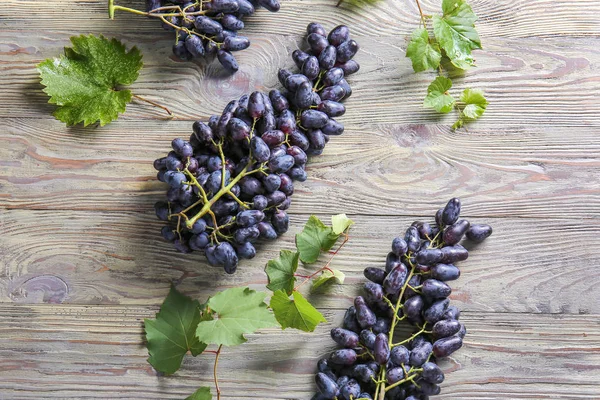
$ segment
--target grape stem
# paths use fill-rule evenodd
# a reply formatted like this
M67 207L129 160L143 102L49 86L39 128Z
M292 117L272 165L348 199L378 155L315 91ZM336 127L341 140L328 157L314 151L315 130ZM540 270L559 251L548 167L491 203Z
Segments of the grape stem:
M416 3L420 14L421 22L422 23L424 28L426 29L427 28L426 24L426 20L421 7L419 0L415 0Z
M302 286L313 278L318 274L326 270L330 272L334 276L334 271L329 267L333 259L338 253L341 249L349 240L348 228L345 232L341 233L344 235L344 239L338 247L331 255L329 259L325 265L321 268L312 274L306 277L306 279L294 288L293 291L296 291Z
M169 114L169 119L174 117L174 115L172 111L166 107L159 104L155 102L138 95L134 94L131 96L138 100L151 104L152 106L160 108Z
M219 358L222 349L222 345L221 344L216 352L214 367L213 369L214 381L217 394L217 400L220 400L221 391L218 382L217 371Z

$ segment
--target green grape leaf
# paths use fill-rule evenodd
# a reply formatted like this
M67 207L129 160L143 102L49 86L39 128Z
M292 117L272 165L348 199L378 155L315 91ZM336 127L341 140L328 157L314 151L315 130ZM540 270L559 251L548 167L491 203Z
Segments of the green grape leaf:
M252 333L258 329L277 326L277 322L264 301L267 293L254 291L246 287L237 287L222 291L209 299L206 306L211 310L213 318L199 323L195 334L199 340L205 343L218 345L233 346L247 342L243 334Z
M97 37L93 35L71 37L72 47L66 47L63 55L57 58L47 59L37 66L45 92L50 96L49 102L58 106L52 115L69 126L84 122L84 127L97 121L103 126L118 118L118 114L125 112L126 104L131 101L132 93L122 87L135 82L143 65L141 52L135 47L127 51L123 43L114 38L110 40L101 35Z
M474 25L477 17L468 3L464 0L443 0L442 4L443 14L441 17L436 15L433 16L433 22L434 34L439 44L453 64L458 68L462 69L466 69L475 64L471 54L472 49L481 49L481 42Z
M464 116L470 119L477 119L482 116L486 109L488 104L488 102L483 93L483 91L476 89L465 89L461 95L460 100L466 105L462 112Z
M332 217L332 229L333 233L339 236L341 234L347 230L350 226L354 224L354 221L353 221L346 216L346 214L338 214L333 216Z
M410 58L415 72L421 72L430 69L434 69L438 68L442 57L439 45L435 42L431 43L427 29L419 28L413 32L411 40L408 45L406 52L406 57Z
M326 284L330 283L335 282L339 284L343 284L345 279L345 274L338 270L332 269L333 273L329 270L324 270L320 276L314 280L312 285L312 289L316 289Z
M265 270L269 281L267 288L274 292L278 290L283 290L290 295L293 290L296 280L295 273L298 267L299 257L299 253L281 249L279 258L268 261Z
M270 303L270 307L272 308L277 320L281 325L282 329L293 328L308 332L312 332L320 322L327 322L321 313L317 310L297 291L293 292L291 300L283 290L279 290L273 293Z
M427 90L428 93L424 101L424 106L433 108L440 113L447 113L452 110L456 102L452 96L448 94L448 90L452 87L452 81L446 77L438 76L429 86Z
M304 227L303 231L296 235L296 245L297 249L300 254L300 259L305 263L312 263L317 260L321 251L327 251L331 249L337 240L339 236L333 232L332 228L325 226L321 220L313 215L309 219Z
M194 357L203 352L207 345L199 341L196 337L195 332L201 318L199 302L180 293L172 286L155 319L145 319L144 323L147 342L147 348L150 355L148 361L156 370L168 374L172 374L178 370L185 355L189 350Z
M209 387L202 387L198 389L191 395L189 396L184 400L212 400L212 395Z

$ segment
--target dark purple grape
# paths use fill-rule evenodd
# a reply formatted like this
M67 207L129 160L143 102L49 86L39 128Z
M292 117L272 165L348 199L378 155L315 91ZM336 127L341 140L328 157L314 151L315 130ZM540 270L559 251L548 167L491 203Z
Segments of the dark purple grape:
M263 212L258 210L245 210L238 213L236 217L236 224L242 227L246 227L255 225L263 220L265 216Z
M287 77L285 81L284 86L289 90L293 92L294 92L304 83L310 83L305 75L301 74L292 74Z
M335 67L325 71L327 72L323 75L322 82L325 86L331 86L335 85L341 81L344 77L344 72L341 68Z
M380 301L383 299L384 295L383 287L376 283L370 282L366 282L364 285L365 295L365 299L370 303L375 303Z
M408 273L408 269L404 264L400 263L388 274L383 283L383 287L386 293L392 295L397 295L400 290L404 284Z
M319 62L316 56L309 56L304 62L301 68L302 73L310 80L316 79L319 74L320 70ZM311 89L312 91L312 84Z
M419 367L425 363L430 356L433 347L431 343L425 340L426 341L419 342L419 346L413 347L410 353L410 358L409 362L411 366L415 367Z
M188 51L185 45L185 40L180 40L178 43L174 44L172 49L173 53L179 60L188 61L193 59L193 55Z
M271 148L277 146L281 144L285 141L285 135L282 131L278 130L272 130L265 132L261 137L261 139Z
M253 136L250 142L250 148L252 152L252 156L257 162L262 163L268 161L271 155L269 147L261 138L257 136Z
M392 252L398 256L399 257L403 255L405 255L408 250L408 245L406 241L402 238L401 237L397 237L393 240L392 245Z
M364 271L364 276L371 281L375 283L382 284L386 276L386 273L384 269L373 267L367 267Z
M219 262L219 264L223 265L226 272L230 274L234 273L236 269L238 262L238 258L234 248L230 244L226 242L221 242L216 248L214 254L215 259Z
M460 272L459 268L451 264L439 264L434 266L430 269L431 277L440 281L449 281L458 279L460 276Z
M303 82L298 86L294 96L294 103L298 108L303 109L309 108L312 103L312 84L307 81Z
M337 48L337 61L342 63L350 60L358 52L359 46L357 42L353 40L348 40L341 44Z
M333 328L330 333L333 340L338 344L343 347L350 348L354 348L358 346L359 340L359 336L355 332L341 328Z
M390 354L390 360L394 366L400 366L404 364L408 364L410 359L410 352L405 346L399 345L392 348Z
M217 50L217 56L218 60L225 69L231 73L238 72L239 66L234 56L228 51L221 49Z
M250 259L254 258L256 254L256 250L254 246L249 242L247 242L242 245L240 245L236 246L236 250L239 258L246 259Z
M372 331L368 329L365 329L360 332L359 338L360 336L360 342L367 348L372 350L375 343L376 336Z
M222 25L218 22L206 16L196 16L194 24L197 31L211 35L216 35L222 33L223 29Z
M342 86L338 84L339 85L336 85L324 88L320 93L320 96L323 101L326 100L338 101L342 100L345 96L346 92Z
M286 97L278 90L274 89L269 92L269 97L275 112L280 113L289 108L289 103Z
M302 182L306 181L307 177L308 177L306 171L302 168L304 167L294 166L286 173L294 180L296 180Z
M292 52L292 58L299 69L301 69L304 63L311 55L301 50L297 49Z
M350 377L346 375L342 375L336 380L336 384L341 388L349 382L351 378Z
M425 305L423 298L420 296L414 296L407 299L404 303L403 312L409 319L414 320L420 317Z
M325 145L326 145L324 136L321 130L317 129L313 130L308 130L306 135L308 140L310 144L310 148L313 149L320 150L324 149Z
M344 99L345 99L351 96L352 92L352 89L348 82L344 79L343 79L335 86L341 86L344 91Z
M356 381L352 379L346 383L342 388L341 386L341 394L343 399L346 400L356 400L360 394L361 390L360 386L357 381Z
M434 324L443 318L444 313L448 307L450 301L446 298L441 300L436 301L423 312L423 316L426 321L432 324Z
M428 265L434 265L440 262L443 256L441 249L429 249L425 248L421 250L416 254L416 260L419 264Z
M263 184L267 192L273 192L277 190L278 190L281 185L281 178L279 175L275 174L270 174L263 178Z
M466 332L466 327L461 322L461 327L457 335L458 336L463 340L466 335L467 331Z
M282 173L278 176L280 176L281 182L279 189L282 192L288 197L292 195L294 191L294 187L292 179L286 174Z
M304 110L301 115L301 123L304 128L309 129L318 129L326 125L329 119L326 113L315 110Z
M436 363L432 362L426 362L421 367L423 370L421 374L422 378L428 382L434 384L441 384L444 380L444 374Z
M327 135L340 135L342 134L344 130L344 126L332 118L330 118L325 125L321 127L322 132Z
M472 224L466 233L466 238L475 243L480 243L492 234L492 227L488 225L482 224L474 224L473 226Z
M463 342L460 336L454 335L456 336L452 336L439 339L433 344L433 352L436 358L446 357L462 347Z
M245 49L250 46L250 41L247 37L239 36L229 36L224 39L222 47L224 50L231 51L240 51Z
M324 28L321 24L313 22L312 22L308 24L307 29L307 34L315 33L325 37L327 36L327 34Z
M340 349L342 350L337 350L333 352L330 356L330 361L336 364L343 365L352 365L356 362L357 356L356 352L351 349Z
M272 12L276 12L280 10L280 5L278 1L276 0L257 0L258 4L263 7Z
M161 230L161 234L164 239L170 242L176 241L174 240L178 238L178 237L177 233L173 230L173 227L169 226L164 226Z
M331 30L327 38L329 42L334 46L338 46L348 40L350 36L350 32L347 26L343 25L340 25Z
M361 329L356 318L356 309L353 305L347 309L347 310L344 316L343 325L344 328L353 331L357 333L361 332Z
M278 210L274 214L271 220L271 223L278 234L279 235L287 232L289 225L289 218L288 214L284 211Z
M341 103L329 100L325 100L318 104L317 110L325 113L330 117L335 117L343 115L345 112L345 106Z
M250 95L248 103L248 112L251 118L259 118L264 115L266 110L264 102L264 98L261 92L255 91Z
M408 250L412 252L416 252L420 249L421 243L419 233L416 227L411 226L407 230L404 239L406 242L408 246Z
M445 225L451 225L455 223L458 219L460 214L461 208L461 201L457 198L452 198L445 207L442 212L441 218L441 222Z
M185 46L189 53L194 57L200 57L205 55L205 49L201 38L195 35L188 35L185 41Z
M376 321L375 325L373 325L372 329L374 333L378 334L381 333L387 333L390 329L391 323L390 319L382 317L378 317Z
M422 284L421 291L424 296L431 299L437 299L444 298L448 297L451 293L451 289L448 285L441 281L434 279L426 279Z
M270 223L266 222L261 222L257 224L260 233L260 237L268 240L272 240L276 239L278 235L274 228Z
M441 249L443 256L441 262L448 264L452 264L458 261L462 261L468 259L468 252L463 246L459 245L455 245L453 246L446 246Z
M274 206L281 204L285 201L286 197L286 196L283 192L279 191L275 191L271 193L270 193L265 196L267 198L269 207Z
M319 391L324 395L326 399L334 399L339 395L340 391L335 381L328 377L325 373L319 372L315 377L315 382Z
M390 354L390 350L388 340L389 340L387 335L383 333L379 333L376 337L375 342L373 348L373 354L376 362L380 364L380 365L384 365L388 362Z
M386 373L387 383L391 385L402 380L405 376L404 371L401 367L396 367L389 369Z
M292 75L292 72L288 71L290 70L280 69L278 72L278 79L281 84L285 87L287 87L286 82L288 77Z
M204 233L192 235L192 236L189 241L189 244L192 249L197 250L203 250L207 247L210 242L209 235L205 232Z
M435 338L442 338L454 335L460 331L461 325L457 320L452 320L442 319L435 323L432 329L432 333Z
M458 243L462 238L469 228L471 226L467 220L462 219L449 226L446 226L443 233L443 240L446 245L453 245Z
M345 76L351 75L352 74L356 72L360 69L360 65L354 60L348 60L347 62L340 64L336 64L336 66L340 67L344 72Z
M269 168L275 173L282 173L287 171L294 165L295 161L293 157L289 155L285 155L275 158L271 158L268 164Z
M246 0L237 0L238 2L239 8L237 12L238 14L243 16L248 15L250 15L254 13L255 9L253 5L250 1Z
M244 28L244 22L237 18L232 14L225 14L221 19L221 24L224 28L228 30L235 31L240 30Z
M249 226L251 227L240 228L235 231L233 235L235 242L239 244L243 244L247 242L254 242L260 235L259 229L255 226Z
M354 305L356 310L356 318L361 328L365 329L373 326L376 321L376 317L372 310L370 309L365 300L362 296L357 296L354 301Z
M353 369L353 375L360 380L364 382L369 383L375 378L375 372L371 369L365 364L357 364Z
M324 37L317 33L312 33L307 36L307 41L310 47L312 52L314 56L319 56L324 49L329 45L328 39Z
M327 70L331 69L335 65L337 52L335 47L331 45L327 45L318 56L319 64L322 69Z
M176 239L173 244L175 249L179 252L184 253L188 253L192 252L192 250L184 240Z
M458 320L460 316L460 310L455 306L449 306L445 312L443 316L444 319L453 320Z

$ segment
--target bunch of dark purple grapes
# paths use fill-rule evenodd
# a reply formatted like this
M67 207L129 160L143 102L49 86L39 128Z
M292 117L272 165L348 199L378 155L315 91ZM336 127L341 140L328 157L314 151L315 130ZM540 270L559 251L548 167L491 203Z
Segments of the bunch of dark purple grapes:
M308 156L321 154L330 136L343 133L343 126L333 118L344 114L346 108L339 102L351 95L351 89L344 77L358 70L358 64L351 59L359 48L356 42L351 40L347 26L338 26L327 35L321 25L313 23L308 26L310 52L294 51L294 58L303 73L295 74L282 70L278 74L288 92L272 90L268 93L255 92L230 102L225 108L221 116L212 116L207 123L195 121L189 142L179 138L172 141L173 151L154 162L160 181L168 183L167 201L154 204L157 216L169 224L162 229L163 238L173 242L177 250L186 253L195 250L204 252L210 264L223 267L227 273L235 273L239 258L252 259L256 251L253 243L260 239L272 240L288 230L289 219L285 210L289 208L294 190L294 181L304 181L307 177L305 169Z
M472 242L479 243L492 234L492 228L488 225L472 225L466 220L459 218L461 204L459 199L452 198L445 207L437 212L434 225L419 221L414 222L403 237L396 237L392 243L392 250L387 256L385 268L368 267L363 273L369 281L364 286L365 295L354 298L354 303L345 314L343 328L332 329L331 338L343 348L333 352L329 357L320 360L315 380L319 391L312 400L334 399L341 400L423 400L440 393L439 385L445 378L436 360L450 355L462 346L466 330L459 320L460 312L455 306L450 306L448 297L451 293L451 288L446 282L457 279L461 273L454 263L467 259L468 251L458 243L465 237ZM398 323L403 319L416 328L411 336L403 340L393 337Z
M216 55L220 63L230 72L236 72L239 66L232 52L243 50L250 46L250 40L246 37L237 35L237 32L244 28L243 18L254 13L256 7L262 6L273 12L280 10L280 3L276 0L213 0L207 1L199 0L195 1L185 0L146 0L146 9L150 17L157 17L161 19L163 28L169 31L176 31L176 42L173 47L173 54L181 60L190 60L208 55Z

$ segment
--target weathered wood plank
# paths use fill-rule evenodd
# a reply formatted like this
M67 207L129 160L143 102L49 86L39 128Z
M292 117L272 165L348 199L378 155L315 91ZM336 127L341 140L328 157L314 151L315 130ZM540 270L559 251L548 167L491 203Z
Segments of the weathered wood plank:
M5 231L0 238L1 269L0 282L0 301L26 303L117 304L161 304L172 280L181 282L181 288L205 298L220 288L243 285L264 289L266 278L263 268L267 260L276 257L281 248L292 248L293 235L300 230L307 219L292 212L291 231L276 242L261 244L258 254L253 260L243 261L234 276L227 275L219 268L209 267L201 254L179 254L159 236L161 224L152 215L128 212L108 213L69 211L30 211L15 210L0 212L0 223ZM600 292L595 288L600 277L600 270L592 267L600 263L600 227L583 220L533 220L514 218L474 218L473 222L486 222L493 225L495 232L490 239L473 250L469 259L459 264L463 272L462 277L452 284L453 298L462 309L472 311L559 313L600 313ZM336 258L333 265L345 273L348 281L342 286L333 288L329 295L314 294L313 299L322 307L349 306L365 281L361 271L368 266L382 266L394 236L410 225L414 218L356 216L351 240Z
M173 377L159 377L146 362L147 353L142 343L143 338L142 319L153 316L158 307L8 305L2 304L0 310L0 333L0 391L6 399L61 398L182 399L202 384L212 386L212 356L187 357L181 370ZM595 380L600 363L600 326L598 315L539 315L478 313L463 313L462 318L469 330L464 347L442 364L447 376L440 399L590 399L600 397L600 387ZM317 360L334 348L328 336L329 329L339 325L344 310L336 308L325 313L331 323L321 325L313 335L289 331L267 330L249 336L249 342L239 347L226 349L219 363L220 385L225 399L309 399L315 389L312 380Z
M405 35L418 25L420 16L414 0L388 0L373 2L350 0L336 9L336 0L307 0L299 1L281 0L282 7L278 13L270 13L263 9L246 19L246 26L242 33L252 38L265 34L269 35L296 34L303 31L309 21L323 21L333 26L341 24L349 25L360 36ZM518 0L474 0L469 2L479 17L478 30L483 37L492 36L525 38L534 37L573 36L578 37L599 35L600 25L595 17L600 11L600 6L596 0L579 0L575 3L565 0L538 0L534 1ZM26 15L35 20L37 29L67 29L77 32L82 30L81 21L86 20L85 32L105 33L110 32L137 33L141 30L162 30L157 21L123 12L117 12L115 21L109 21L107 13L107 0L55 0L50 3L41 3L35 0L8 0L0 14L6 27L21 29L22 16ZM440 13L440 2L436 0L424 0L421 4L426 14ZM116 0L116 4L141 9L145 9L143 0Z
M295 213L334 213L340 206L349 213L389 215L425 215L453 196L463 196L468 215L576 218L596 218L600 213L600 129L543 128L522 130L472 130L454 133L444 126L394 125L377 125L370 129L351 127L341 136L333 137L322 156L311 158L308 169L309 180L296 184L296 193L293 197ZM155 202L163 199L166 185L156 180L152 160L166 154L174 137L188 137L192 127L189 122L146 122L118 121L106 127L89 132L83 128L65 129L61 122L31 119L0 120L0 141L8 145L0 147L0 206L6 208L151 211Z
M535 127L542 123L554 126L600 127L600 105L594 100L600 96L600 77L595 67L600 60L597 49L600 39L547 38L546 40L493 38L476 56L480 66L454 82L456 94L466 87L483 88L491 102L485 117L472 126L476 129L517 129L524 126ZM179 119L192 120L220 113L227 102L253 90L279 87L277 69L292 66L291 53L301 41L302 34L293 37L267 36L258 38L250 48L239 53L240 72L227 78L218 62L204 66L170 60L171 42L154 33L146 35L136 34L125 38L128 43L137 43L145 55L146 67L133 87L135 93L153 98L170 107ZM406 41L398 36L361 37L362 50L357 56L362 69L350 78L354 93L347 103L348 111L341 119L347 125L356 124L372 130L374 124L392 124L439 123L451 125L456 116L451 114L441 118L434 112L421 107L427 86L435 75L427 73L414 74L408 59L404 56ZM7 49L0 57L4 72L0 77L0 100L5 105L0 111L0 117L16 116L51 119L52 106L48 104L34 66L45 58L58 55L68 43L69 34L64 31L25 32L6 30L0 33L0 48ZM134 104L122 118L127 119L165 119L164 111Z

